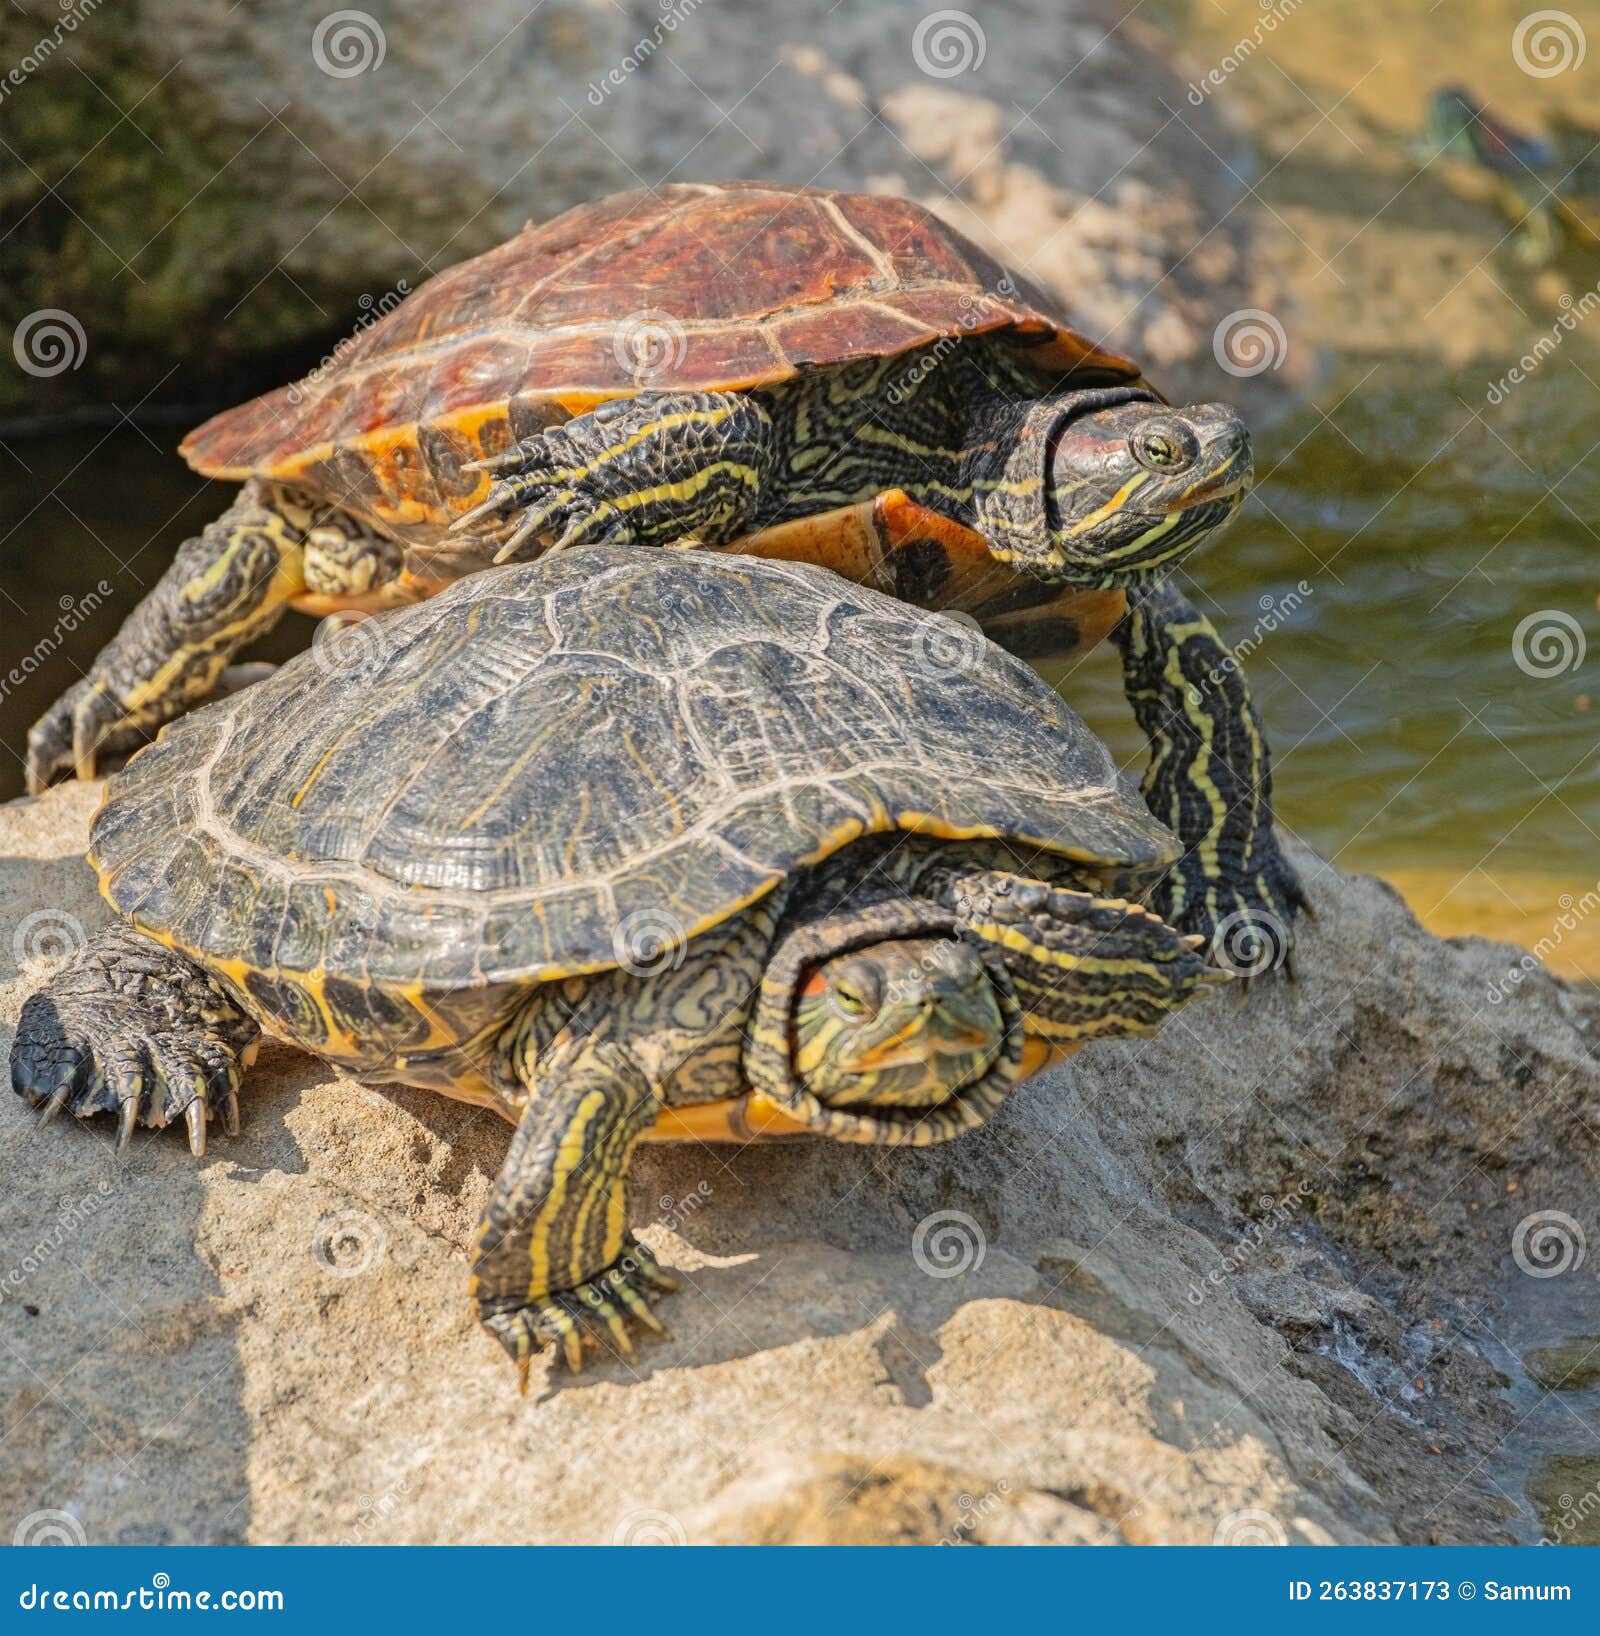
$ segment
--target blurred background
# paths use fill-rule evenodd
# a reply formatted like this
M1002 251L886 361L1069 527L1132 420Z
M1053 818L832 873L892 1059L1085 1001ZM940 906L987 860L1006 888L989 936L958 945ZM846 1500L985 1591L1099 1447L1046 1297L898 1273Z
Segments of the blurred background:
M1489 1L1015 0L940 10L897 0L485 0L464 9L404 0L329 11L324 0L8 0L0 10L0 766L0 799L21 793L25 733L228 493L188 472L172 450L204 414L305 371L435 272L575 203L622 187L752 176L912 195L1062 295L1088 331L1138 355L1169 395L1239 401L1257 427L1260 486L1239 521L1188 568L1187 586L1241 651L1275 747L1280 817L1342 866L1386 874L1438 931L1482 931L1535 946L1555 970L1600 977L1600 131L1600 13ZM1091 655L1066 691L1132 769L1144 758L1110 655ZM262 649L269 658L304 647L310 626L293 615Z

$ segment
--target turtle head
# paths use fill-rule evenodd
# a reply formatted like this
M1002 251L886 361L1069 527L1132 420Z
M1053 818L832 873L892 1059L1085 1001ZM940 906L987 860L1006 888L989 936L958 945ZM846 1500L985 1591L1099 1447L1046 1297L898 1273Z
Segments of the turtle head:
M992 444L995 470L974 472L975 506L996 555L1053 582L1096 588L1125 587L1168 572L1233 515L1253 482L1251 436L1236 410L1222 402L1170 408L1141 387L1117 387L1059 395L1024 406L1009 433Z
M935 1108L983 1075L999 1054L1007 1032L997 994L982 957L967 944L939 938L900 938L841 954L818 966L801 988L794 1011L794 1065L798 1076L818 1102L829 1108Z

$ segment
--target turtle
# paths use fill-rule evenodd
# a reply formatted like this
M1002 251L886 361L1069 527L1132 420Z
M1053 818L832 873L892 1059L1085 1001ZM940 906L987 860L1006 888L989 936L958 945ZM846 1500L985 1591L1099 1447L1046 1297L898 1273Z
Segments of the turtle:
M1494 178L1499 206L1518 231L1513 252L1524 262L1537 266L1552 262L1566 246L1589 250L1600 249L1600 162L1595 161L1596 133L1585 127L1553 121L1554 139L1536 138L1496 117L1463 87L1447 86L1434 91L1429 100L1424 130L1415 147L1415 156L1426 164L1442 158L1469 161Z
M242 485L235 503L193 540L88 670L29 734L29 787L79 772L206 695L233 653L293 605L313 614L358 613L427 594L496 560L593 541L673 544L816 562L929 609L964 615L1022 657L1056 661L1110 635L1121 652L1126 692L1152 748L1145 799L1185 844L1157 903L1172 922L1222 944L1287 955L1302 890L1273 833L1269 755L1242 671L1210 622L1167 575L1236 511L1254 476L1249 430L1228 404L1167 405L1130 358L1092 339L1048 296L912 201L761 183L684 184L616 195L572 210L430 280L342 346L311 376L211 418L181 444L196 471Z
M199 1156L211 1116L239 1131L238 1083L264 1030L368 1080L428 1087L493 1109L517 1128L479 1229L470 1285L478 1314L522 1372L547 1344L576 1369L592 1341L626 1356L670 1278L629 1228L628 1168L640 1139L750 1140L813 1133L852 1143L926 1146L979 1126L1020 1079L1092 1040L1143 1035L1228 974L1138 899L1176 854L1176 842L1122 781L1108 751L1033 670L989 643L959 675L903 661L923 617L908 605L810 564L632 546L593 546L465 578L431 601L381 617L366 672L329 675L314 652L297 655L257 685L177 719L108 782L87 851L116 918L24 1003L11 1054L12 1084L42 1115L117 1113L121 1146L139 1126L183 1122Z

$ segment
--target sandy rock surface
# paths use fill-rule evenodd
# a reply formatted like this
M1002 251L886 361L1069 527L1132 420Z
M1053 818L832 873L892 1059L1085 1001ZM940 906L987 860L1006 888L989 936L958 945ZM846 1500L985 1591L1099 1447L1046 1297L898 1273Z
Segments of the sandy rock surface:
M1600 1007L1591 995L1536 974L1496 1006L1485 995L1517 951L1483 942L1437 942L1379 882L1337 875L1300 852L1318 917L1302 934L1300 982L1207 999L1153 1042L1101 1047L1022 1089L984 1132L925 1154L874 1152L809 1141L769 1149L655 1148L640 1164L636 1221L685 1287L665 1305L676 1339L572 1380L538 1365L527 1400L464 1300L469 1237L509 1135L495 1117L423 1092L369 1090L282 1046L267 1046L247 1086L243 1134L193 1161L179 1132L142 1133L119 1170L105 1123L35 1131L20 1099L0 1094L0 1532L59 1525L97 1542L911 1541L1118 1542L1483 1540L1501 1538L1512 1508L1483 1473L1508 1417L1481 1342L1518 1222L1536 1207L1593 1212L1600 1117ZM75 788L0 809L0 1045L25 995L103 912L79 855L96 792Z

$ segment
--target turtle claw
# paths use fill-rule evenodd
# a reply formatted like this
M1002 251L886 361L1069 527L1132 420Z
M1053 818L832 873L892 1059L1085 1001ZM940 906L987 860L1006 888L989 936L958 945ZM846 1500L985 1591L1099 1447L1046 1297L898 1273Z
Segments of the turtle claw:
M242 1057L258 1036L257 1025L194 964L118 924L84 947L22 1009L11 1054L12 1087L40 1111L39 1124L48 1125L66 1107L81 1119L102 1111L117 1115L116 1150L125 1152L137 1124L160 1127L183 1120L192 1154L203 1157L210 1108L221 1107L230 1129L237 1127L237 1093Z
M631 1366L637 1360L634 1325L667 1340L671 1335L651 1309L651 1293L677 1289L677 1281L664 1272L644 1245L632 1240L619 1262L575 1288L534 1296L521 1304L479 1314L486 1328L497 1338L517 1369L520 1393L526 1395L533 1354L553 1346L569 1373L581 1373L589 1350L607 1351Z

